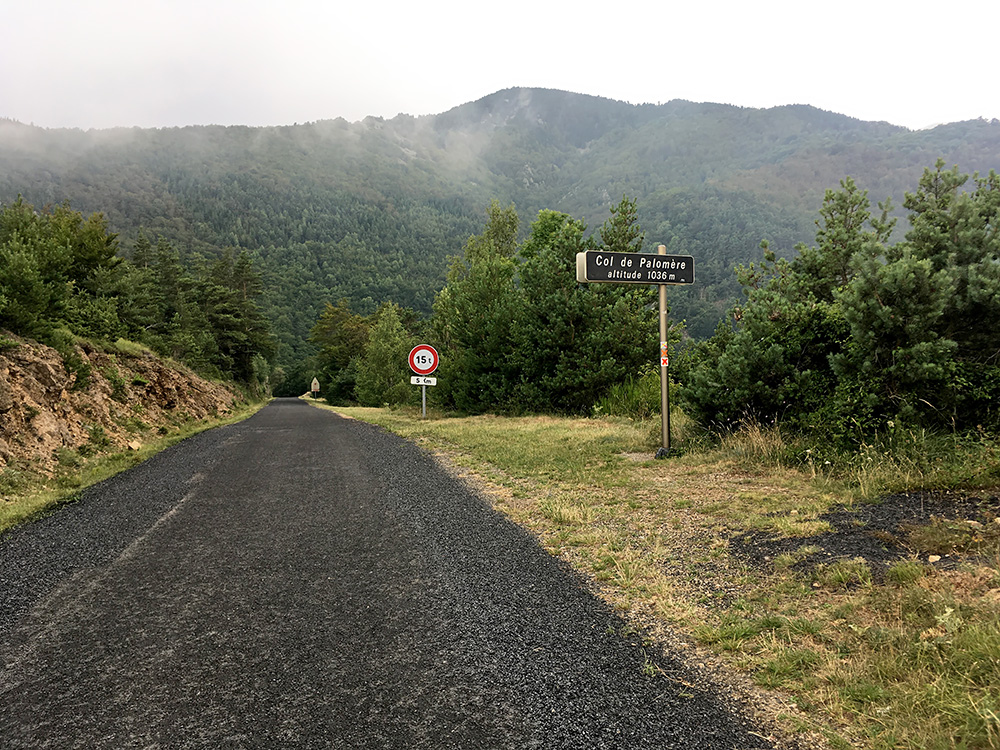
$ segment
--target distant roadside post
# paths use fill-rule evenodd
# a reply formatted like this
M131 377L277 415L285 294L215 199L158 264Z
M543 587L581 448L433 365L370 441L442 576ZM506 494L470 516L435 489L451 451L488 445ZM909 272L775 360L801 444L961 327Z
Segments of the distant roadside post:
M439 355L434 347L426 344L421 344L414 347L409 353L408 362L411 369L416 374L410 378L411 384L420 385L422 390L422 418L426 418L426 386L435 386L437 382L436 378L429 376L437 369L439 362Z
M665 246L659 244L657 254L590 251L578 253L576 257L577 281L581 283L657 284L659 292L660 371L661 379L661 422L662 444L655 458L664 458L670 454L669 376L668 329L666 291L667 286L694 284L694 260L692 256L667 255Z

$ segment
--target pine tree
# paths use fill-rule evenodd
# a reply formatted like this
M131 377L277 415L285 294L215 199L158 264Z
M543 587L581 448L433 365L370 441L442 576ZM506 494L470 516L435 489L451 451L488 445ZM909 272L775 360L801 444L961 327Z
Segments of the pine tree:
M410 339L402 325L399 307L392 303L386 303L381 306L375 315L363 355L358 364L355 394L359 403L365 406L382 406L386 404L401 404L409 402L413 397L414 391L409 382L407 355L411 347Z
M310 334L310 340L319 350L317 360L324 385L324 398L333 403L345 402L354 398L358 362L362 356L369 337L369 322L362 316L351 311L349 301L342 299L335 306L328 302Z
M893 227L885 204L880 219L869 215L867 196L846 179L840 192L828 192L815 248L802 248L792 262L781 261L765 249L765 264L738 272L749 299L733 311L735 327L720 329L711 341L695 349L682 393L690 409L704 422L730 425L743 415L768 421L782 419L804 427L817 427L836 439L859 441L890 428L912 426L964 430L1000 424L1000 261L1000 180L993 171L984 179L974 176L974 190L964 190L969 178L939 161L934 170L926 170L915 193L905 196L911 228L903 242L886 245Z
M513 330L513 362L519 375L516 402L519 407L532 411L586 413L611 386L635 374L655 357L656 327L648 289L630 289L619 285L578 284L575 275L575 254L596 248L596 242L585 237L586 225L565 214L542 210L521 250L519 313ZM634 220L634 212L620 211L613 236L642 242L637 227L622 222Z
M881 215L878 219L872 218L867 191L860 190L851 177L843 179L840 191L827 190L817 223L816 245L812 247L800 246L796 248L799 253L794 262L794 271L807 292L820 301L830 303L837 289L843 289L855 276L854 258L861 256L880 255L894 228L895 219L889 217L892 207L889 200L879 204Z
M1000 392L1000 250L996 229L1000 215L1000 181L992 171L987 178L974 177L975 190L962 191L969 179L955 168L946 171L940 159L933 170L925 170L916 192L905 196L911 227L904 242L886 250L883 258L858 255L856 276L840 297L852 334L850 347L834 361L839 376L853 392L863 391L874 423L897 422L957 428L997 419L995 401Z
M638 222L637 200L623 195L622 200L610 208L611 216L600 229L600 237L602 245L610 252L636 252L641 251L645 233L640 229Z
M140 227L134 245L131 260L132 264L138 268L147 269L154 263L154 255L151 243L142 227Z
M434 395L447 403L471 413L508 408L517 378L511 368L512 334L519 298L515 285L518 218L514 207L503 208L495 200L488 212L488 220L482 234L468 238L462 256L454 258L450 267L445 288L437 295L434 304L433 333L441 354L440 384Z

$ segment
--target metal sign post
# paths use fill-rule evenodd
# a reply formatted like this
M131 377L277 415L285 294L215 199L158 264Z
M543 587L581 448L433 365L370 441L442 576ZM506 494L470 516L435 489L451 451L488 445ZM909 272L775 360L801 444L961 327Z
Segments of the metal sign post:
M656 458L664 458L669 455L670 448L669 364L668 337L668 311L666 294L667 284L658 284L659 308L660 360L661 392L661 427L662 443L661 448L657 451ZM665 245L658 245L658 255L662 256L666 254L666 249Z
M670 454L669 371L668 328L666 290L667 286L694 284L694 258L690 256L666 255L666 245L658 245L657 254L591 251L576 254L577 281L581 283L657 284L659 293L659 312L661 395L661 422L662 444L655 458L664 458Z

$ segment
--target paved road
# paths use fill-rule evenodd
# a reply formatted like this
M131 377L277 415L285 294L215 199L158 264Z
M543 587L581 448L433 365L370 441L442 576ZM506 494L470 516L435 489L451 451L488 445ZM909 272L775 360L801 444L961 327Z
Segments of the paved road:
M19 748L761 748L770 746L712 696L685 686L682 668L661 659L656 677L642 674L648 655L607 607L589 594L582 582L415 447L370 426L291 400L277 400L244 423L203 433L88 491L80 501L0 539L0 748Z

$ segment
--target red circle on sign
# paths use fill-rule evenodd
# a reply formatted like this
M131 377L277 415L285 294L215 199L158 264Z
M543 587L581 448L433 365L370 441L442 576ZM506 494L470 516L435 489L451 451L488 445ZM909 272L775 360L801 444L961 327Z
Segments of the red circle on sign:
M415 347L410 351L408 359L411 370L417 374L426 376L433 372L437 369L439 361L439 356L437 351L431 346L422 344Z

